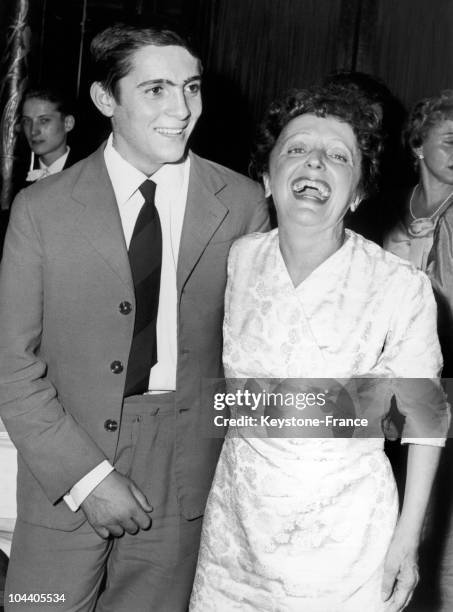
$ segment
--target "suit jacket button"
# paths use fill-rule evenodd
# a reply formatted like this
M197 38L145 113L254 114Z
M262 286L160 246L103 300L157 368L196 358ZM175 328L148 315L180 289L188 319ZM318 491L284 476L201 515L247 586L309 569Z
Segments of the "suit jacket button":
M104 426L105 430L111 432L113 432L117 430L118 428L118 423L117 421L112 419L109 419L105 421Z
M124 371L122 370L124 369L123 365L120 361L114 360L110 365L111 372L115 374L119 374Z
M124 301L119 304L119 312L124 315L125 315L129 314L132 310L132 306L130 302L126 301Z

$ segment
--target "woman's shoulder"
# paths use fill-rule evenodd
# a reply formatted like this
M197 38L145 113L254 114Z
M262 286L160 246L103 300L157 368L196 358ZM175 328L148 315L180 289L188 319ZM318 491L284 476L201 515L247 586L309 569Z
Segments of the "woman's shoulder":
M386 282L386 279L390 280L392 285L400 283L406 283L411 280L415 283L424 283L429 280L426 274L417 268L410 262L384 249L377 244L350 230L346 230L350 240L352 240L353 256L354 260L362 261L362 265L366 268L368 273L379 283Z
M440 214L439 219L439 223L441 220L445 223L449 225L453 225L453 200L446 209Z
M258 251L271 245L277 238L277 228L266 232L255 232L241 236L233 242L230 253L238 253Z
M241 270L242 276L247 276L250 271L263 264L274 251L275 245L278 241L278 235L276 229L266 232L256 232L244 235L233 242L229 252L228 263L228 269L230 275Z

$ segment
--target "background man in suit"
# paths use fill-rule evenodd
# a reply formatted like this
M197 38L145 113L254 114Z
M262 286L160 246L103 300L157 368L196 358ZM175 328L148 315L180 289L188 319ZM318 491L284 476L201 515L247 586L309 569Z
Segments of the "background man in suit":
M22 102L21 128L27 142L21 143L19 159L15 162L14 175L14 193L38 180L68 168L88 153L81 155L79 147L74 147L74 138L68 147L68 135L75 127L75 118L73 112L73 104L65 93L54 87L43 87L26 90ZM0 259L9 216L9 211L0 211Z
M222 324L227 255L232 241L240 235L269 227L262 191L253 181L186 151L188 139L201 113L201 62L185 40L170 30L119 25L98 34L92 43L95 77L90 93L97 108L111 120L113 135L96 153L68 169L19 193L13 206L0 275L0 413L18 450L18 519L13 540L6 590L6 609L49 609L49 603L8 603L13 594L56 594L61 610L182 611L186 609L196 562L202 515L221 441L203 436L202 421L212 413L212 406L202 393L202 378L221 378Z
M24 96L22 106L21 125L31 151L31 160L24 186L69 167L78 160L75 156L74 150L67 145L67 135L74 129L75 119L71 105L64 94L56 89L50 88L29 89Z

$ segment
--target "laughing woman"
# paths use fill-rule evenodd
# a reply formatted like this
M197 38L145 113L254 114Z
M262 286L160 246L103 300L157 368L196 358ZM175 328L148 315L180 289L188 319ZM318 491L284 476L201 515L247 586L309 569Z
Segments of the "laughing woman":
M430 284L425 274L343 227L343 218L348 208L354 209L374 179L380 145L377 116L356 93L333 87L299 91L272 105L262 128L254 162L277 209L279 228L266 234L252 234L237 241L230 252L224 323L224 364L227 377L249 379L384 377L436 378L442 365L436 330L436 310ZM391 469L383 451L383 438L292 438L250 437L242 428L229 428L208 503L191 607L191 611L360 612L398 611L407 605L417 581L417 550L422 522L448 419L446 403L437 384L429 404L420 405L419 395L391 384L400 410L406 417L405 439L410 445L405 499L399 519L397 494ZM439 437L416 439L422 417L431 410ZM388 409L389 394L381 398L383 415Z

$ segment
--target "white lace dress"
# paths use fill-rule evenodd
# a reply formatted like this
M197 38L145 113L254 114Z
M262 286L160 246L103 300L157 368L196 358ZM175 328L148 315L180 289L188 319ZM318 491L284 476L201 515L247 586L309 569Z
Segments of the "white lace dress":
M380 596L383 562L396 523L398 502L393 476L380 439L276 438L248 437L240 428L230 429L224 444L206 510L197 571L190 607L191 612L295 612L377 612L384 609ZM295 289L280 253L277 229L265 234L253 234L238 240L230 251L224 329L224 362L227 378L344 377L358 375L397 377L436 377L442 364L436 332L436 311L430 283L423 273L349 230L344 245ZM417 431L417 418L403 396L398 408L405 414L407 431Z

